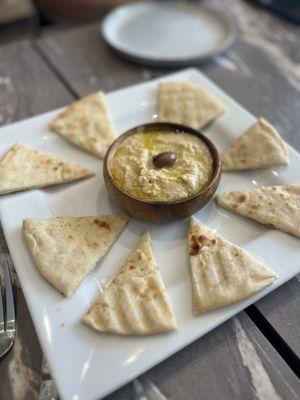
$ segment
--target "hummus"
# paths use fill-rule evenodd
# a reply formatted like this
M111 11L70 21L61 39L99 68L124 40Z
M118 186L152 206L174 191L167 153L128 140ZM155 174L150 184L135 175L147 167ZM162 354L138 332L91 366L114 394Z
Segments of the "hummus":
M146 132L138 132L128 137L116 150L112 158L110 165L110 172L116 184L123 190L129 194L141 200L150 201L171 201L183 199L191 196L197 193L207 185L212 175L213 167L213 159L209 149L203 141L195 136L188 133L181 132L177 133L170 131L148 131ZM176 160L173 165L160 168L155 167L153 163L153 157L165 152L173 152L176 156Z

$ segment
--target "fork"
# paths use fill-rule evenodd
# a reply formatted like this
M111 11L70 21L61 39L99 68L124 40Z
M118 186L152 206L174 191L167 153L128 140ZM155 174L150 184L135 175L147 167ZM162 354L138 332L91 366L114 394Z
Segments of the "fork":
M4 296L2 292L1 276L0 279L0 359L12 348L14 342L16 329L14 300L10 272L8 259L6 255L2 255L2 261L4 273Z

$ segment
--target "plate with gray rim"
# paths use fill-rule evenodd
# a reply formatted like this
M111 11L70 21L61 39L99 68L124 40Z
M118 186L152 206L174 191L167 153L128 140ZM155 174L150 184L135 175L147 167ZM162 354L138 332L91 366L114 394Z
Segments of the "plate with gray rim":
M155 66L174 67L192 65L206 61L215 55L228 49L232 44L236 36L236 28L234 23L228 20L226 16L210 8L205 7L193 2L168 1L166 2L139 2L119 7L106 16L101 26L102 35L109 46L120 55L130 60L144 64Z

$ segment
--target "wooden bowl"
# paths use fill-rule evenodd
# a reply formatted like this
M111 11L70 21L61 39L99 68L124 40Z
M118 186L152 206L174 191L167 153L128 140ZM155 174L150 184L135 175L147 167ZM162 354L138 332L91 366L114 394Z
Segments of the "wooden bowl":
M150 222L162 222L176 220L185 218L191 215L203 207L213 196L218 186L221 175L221 164L218 153L212 142L201 133L190 127L178 124L172 123L155 122L155 123L144 124L131 129L120 136L114 141L107 152L104 162L104 166L103 170L106 187L113 201L123 210L134 218ZM187 198L174 201L147 201L141 200L129 194L118 187L110 173L109 165L116 150L124 140L134 133L144 131L165 131L163 130L185 132L196 136L207 145L213 158L213 174L207 186L197 193Z

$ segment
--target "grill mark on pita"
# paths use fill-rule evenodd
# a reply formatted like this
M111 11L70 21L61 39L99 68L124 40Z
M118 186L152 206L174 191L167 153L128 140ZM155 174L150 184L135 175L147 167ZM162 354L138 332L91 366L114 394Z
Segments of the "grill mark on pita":
M159 296L153 297L156 291L157 283L154 279L150 278L149 282L143 282L145 283L142 287L137 285L136 287L140 301L138 308L136 308L136 303L134 303L133 311L135 314L136 319L144 325L146 331L152 329L154 325L159 330L164 327L163 318L158 314L162 314L165 318L169 318L173 315L167 312L167 306L161 292ZM147 301L148 307L143 306Z
M143 309L142 317L146 326L150 328L154 323L159 329L163 329L165 326L165 319L169 319L172 315L164 298L161 292L161 295L156 298L150 297L148 301L148 307L145 309ZM146 298L144 301L148 299Z
M147 322L144 317L143 308L142 302L136 302L136 296L132 296L132 292L124 290L122 291L123 295L123 300L121 308L122 308L121 319L121 324L125 332L130 332L132 324L137 325L141 325L141 320L145 319L142 323L147 326ZM131 289L135 288L136 292L134 293L139 293L141 288L133 282ZM132 321L134 318L134 323Z

